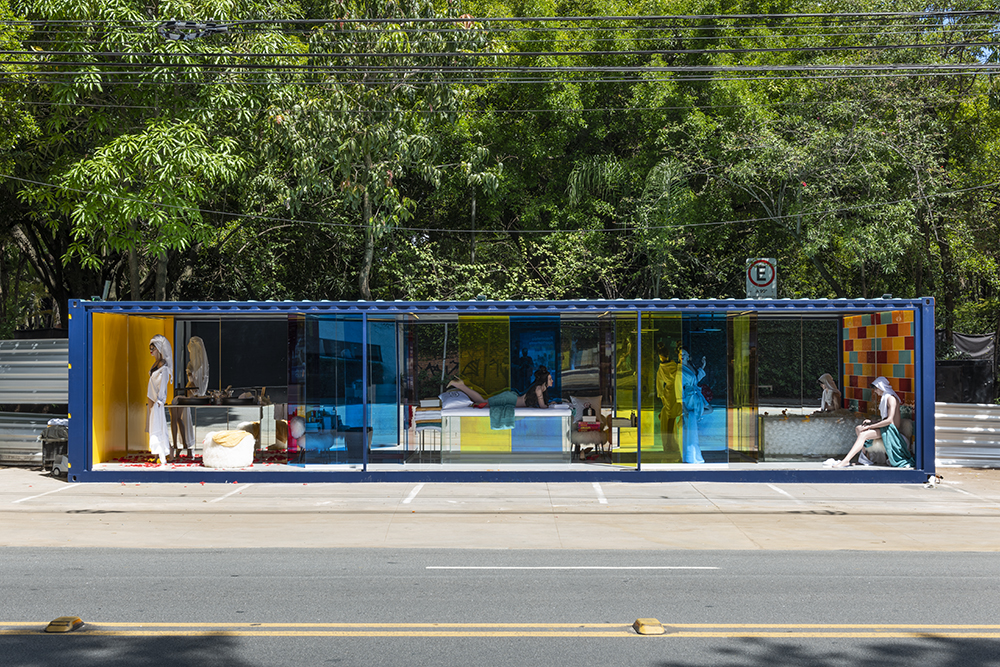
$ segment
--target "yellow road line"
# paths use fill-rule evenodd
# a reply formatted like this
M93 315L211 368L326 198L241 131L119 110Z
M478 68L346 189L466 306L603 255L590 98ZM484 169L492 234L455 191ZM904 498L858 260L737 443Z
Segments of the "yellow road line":
M480 637L505 638L529 637L570 638L625 638L638 637L630 625L602 623L256 623L239 622L207 623L188 622L178 623L91 622L73 635L140 637L164 636L187 637L225 636L230 637L415 637L461 638ZM1000 639L1000 625L844 624L663 624L667 632L661 637L714 639L737 638L841 638L846 639L899 638ZM45 622L0 621L0 636L44 634Z
M262 628L360 628L364 629L381 628L531 628L539 629L548 628L570 629L575 628L613 629L630 628L632 624L592 623L450 623L434 622L412 623L365 623L361 622L329 623L284 623L224 622L109 622L93 621L88 624L94 627L111 628L243 628L251 629ZM969 630L1000 630L1000 625L996 624L902 624L725 624L721 623L705 624L697 623L693 624L662 622L665 627L677 629L711 628L730 629L736 628L743 629L853 629L857 631L873 631L887 629ZM48 621L0 621L0 628L11 626L45 626Z
M187 630L104 630L92 629L58 635L45 634L42 630L19 629L15 630L0 630L0 636L30 635L63 636L174 637L284 637L297 638L318 637L341 638L544 638L607 639L636 638L641 636L632 631L577 632L556 630L552 631L464 631L450 630L436 631L414 630L404 631L326 630L303 631ZM778 639L838 638L843 639L918 639L922 638L949 639L989 639L1000 640L1000 633L910 632L683 632L673 633L669 632L659 637L702 639L763 638Z
M890 629L901 629L916 628L958 630L967 629L979 629L1000 630L1000 625L950 625L928 624L670 624L665 622L664 626L679 628L752 628L769 629L788 628L792 629L801 628L819 629L852 628L863 630Z

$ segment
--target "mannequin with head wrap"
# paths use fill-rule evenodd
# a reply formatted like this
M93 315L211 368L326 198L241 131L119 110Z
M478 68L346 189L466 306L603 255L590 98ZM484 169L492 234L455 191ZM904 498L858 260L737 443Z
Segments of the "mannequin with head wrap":
M662 404L661 410L659 415L661 444L662 449L665 454L664 461L670 463L682 462L681 453L676 437L677 418L681 416L683 412L681 398L683 391L681 387L681 373L679 373L678 355L680 350L679 345L675 352L671 352L666 344L660 343L656 348L658 363L655 381L656 393Z
M187 383L185 392L189 396L205 396L209 381L209 370L206 351L203 340L198 336L192 336L189 340L187 346L189 358L186 368ZM195 444L195 431L191 409L186 407L181 409L172 409L171 429L174 456L181 450L190 450ZM181 447L178 449L178 431L181 437Z
M834 379L829 373L825 373L818 378L818 382L823 388L820 410L821 412L836 411L842 407L842 395Z
M840 461L830 464L833 467L846 467L851 465L851 460L860 452L867 442L882 437L888 461L893 467L908 468L915 468L915 462L909 450L909 443L900 431L902 421L899 408L900 400L887 379L881 376L872 382L873 398L878 397L881 420L873 423L869 420L865 420L855 428L857 435L855 442L846 456Z
M167 427L165 406L170 382L173 377L173 355L170 343L163 335L156 335L151 340L149 346L150 354L155 360L150 370L147 391L147 409L146 430L149 435L149 450L158 457L161 465L165 464L170 453L170 442Z
M704 463L705 461L701 452L698 423L702 420L703 415L711 410L699 384L706 374L704 369L708 360L703 356L699 367L695 367L687 350L681 350L682 397L683 423L682 434L682 457L684 463Z

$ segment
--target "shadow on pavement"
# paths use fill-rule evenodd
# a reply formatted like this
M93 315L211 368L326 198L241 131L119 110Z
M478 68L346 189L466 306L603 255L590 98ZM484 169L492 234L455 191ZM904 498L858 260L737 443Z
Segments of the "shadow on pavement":
M129 665L135 667L169 666L234 667L251 667L254 663L247 662L238 655L239 638L227 636L223 633L211 636L187 637L147 637L95 636L81 632L63 636L39 635L6 636L1 639L4 656L0 662L7 667L36 667L40 665L71 665L75 667L106 667L118 665Z
M963 638L941 638L929 633L923 637L902 639L890 637L883 639L804 638L793 642L751 638L731 640L723 647L710 647L702 654L703 660L691 661L687 660L658 662L656 667L691 667L695 665L712 665L716 667L839 667L847 665L854 667L910 667L917 665L924 667L995 667L1000 664L1000 640ZM690 638L678 641L698 641Z

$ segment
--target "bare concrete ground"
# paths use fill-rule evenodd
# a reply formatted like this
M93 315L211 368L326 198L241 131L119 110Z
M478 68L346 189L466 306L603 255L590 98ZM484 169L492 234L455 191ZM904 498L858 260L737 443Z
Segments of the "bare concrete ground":
M1000 551L1000 470L942 469L940 486L860 484L628 483L467 484L409 483L359 484L113 484L103 483L71 484L28 469L0 468L0 546L35 546L169 548L351 547L420 548L771 550Z

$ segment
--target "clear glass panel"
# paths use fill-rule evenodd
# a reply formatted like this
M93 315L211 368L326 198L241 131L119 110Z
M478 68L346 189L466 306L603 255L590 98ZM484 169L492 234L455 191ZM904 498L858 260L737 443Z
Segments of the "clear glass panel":
M830 379L837 383L840 366L840 357L841 327L838 319L819 319L803 318L801 324L802 330L801 339L802 373L801 382L803 415L820 409L824 386L820 384L820 378L826 374L831 375Z
M820 379L825 377L828 386L837 387L827 395L839 405L844 403L833 394L843 392L839 385L842 330L839 317L794 316L760 316L757 321L759 406L758 435L760 459L768 461L816 461L843 454L853 439L854 421L832 410L820 412L824 389Z
M614 461L615 451L612 447L612 432L609 423L614 408L612 373L614 362L613 322L608 318L589 316L562 319L561 334L561 395L564 403L568 403L573 411L570 436L572 448L572 460L594 465L606 464Z
M360 316L308 316L296 322L289 338L294 347L289 357L293 360L292 377L298 381L295 392L290 389L288 410L289 420L288 448L297 464L363 464L364 450L372 438L372 427L365 428L362 400L364 391L363 356L363 328Z
M439 396L449 382L458 372L458 329L457 320L432 321L412 319L402 324L405 343L404 352L404 366L407 375L404 383L407 406L406 443L404 448L407 462L420 463L440 463L442 450L442 416Z

